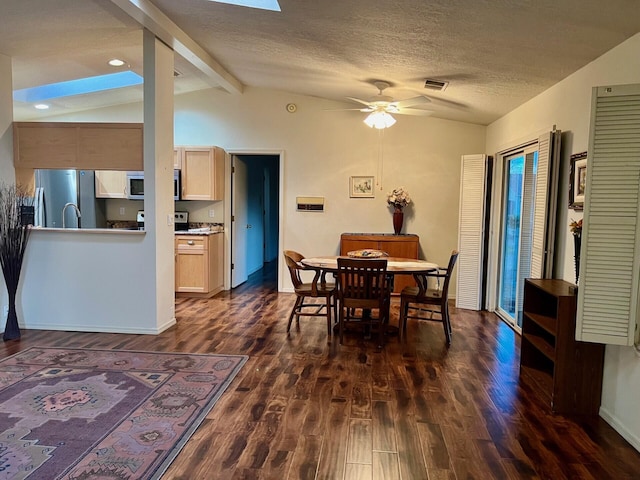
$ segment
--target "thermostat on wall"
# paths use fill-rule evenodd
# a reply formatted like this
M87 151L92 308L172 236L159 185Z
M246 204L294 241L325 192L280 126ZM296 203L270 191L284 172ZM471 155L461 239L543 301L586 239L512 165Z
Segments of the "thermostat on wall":
M324 197L296 197L297 209L299 211L324 211Z

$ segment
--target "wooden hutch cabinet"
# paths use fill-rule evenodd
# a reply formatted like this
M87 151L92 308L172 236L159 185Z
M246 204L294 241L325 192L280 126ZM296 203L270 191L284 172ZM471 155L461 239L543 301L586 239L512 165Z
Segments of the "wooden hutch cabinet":
M383 251L388 253L390 257L398 257L414 259L418 259L419 241L419 236L411 234L398 235L390 234L356 233L344 233L341 235L340 248L340 255L346 256L348 252L363 249L374 249ZM394 288L393 293L400 293L405 286L411 286L415 285L415 281L411 275L396 275L394 281Z

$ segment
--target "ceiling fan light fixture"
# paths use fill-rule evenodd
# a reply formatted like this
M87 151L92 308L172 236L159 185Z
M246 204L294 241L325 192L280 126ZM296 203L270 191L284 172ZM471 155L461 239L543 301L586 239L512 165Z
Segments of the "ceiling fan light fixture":
M386 112L375 111L370 114L365 118L364 123L371 128L381 129L388 128L392 126L396 123L396 119L393 116Z

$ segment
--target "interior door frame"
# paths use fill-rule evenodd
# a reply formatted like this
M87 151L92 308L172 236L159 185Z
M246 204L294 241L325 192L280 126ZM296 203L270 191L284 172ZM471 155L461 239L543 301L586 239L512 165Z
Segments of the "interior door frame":
M225 290L231 290L231 275L232 247L233 243L231 223L232 181L231 168L232 156L245 155L253 156L259 155L279 156L278 208L278 235L279 249L277 257L277 283L279 292L283 291L283 267L284 259L282 253L284 242L284 227L283 223L284 213L284 186L285 152L283 149L270 149L230 148L226 149L225 164L225 194L224 198L225 202L224 208L225 228L225 247L224 251L225 263L224 286Z

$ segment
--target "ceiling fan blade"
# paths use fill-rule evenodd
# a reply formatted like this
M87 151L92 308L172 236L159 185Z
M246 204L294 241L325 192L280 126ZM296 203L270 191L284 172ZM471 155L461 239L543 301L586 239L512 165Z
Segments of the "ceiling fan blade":
M353 97L345 97L348 99L357 103L360 103L368 107L372 106L371 105L371 102L366 101Z
M430 110L416 109L409 108L405 108L399 110L395 113L403 115L424 116L428 116L433 114L434 112Z
M430 99L424 96L417 96L415 97L403 100L392 102L395 105L400 108L429 103L432 101Z

